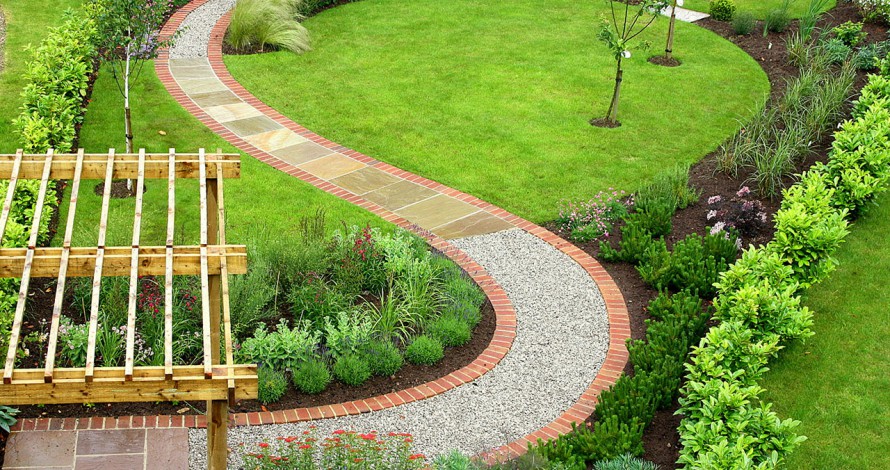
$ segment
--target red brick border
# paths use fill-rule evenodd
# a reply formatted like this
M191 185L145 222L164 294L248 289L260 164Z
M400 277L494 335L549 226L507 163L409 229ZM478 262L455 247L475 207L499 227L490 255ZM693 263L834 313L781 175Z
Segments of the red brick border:
M345 416L380 410L431 397L474 380L492 369L509 351L516 334L516 312L506 293L480 265L447 241L422 229L384 208L297 168L247 143L203 112L180 88L170 73L168 51L162 51L155 65L158 77L173 97L186 109L212 130L237 147L271 166L327 192L366 209L386 220L424 237L430 245L458 263L483 290L495 309L497 324L494 337L486 350L468 366L420 386L368 399L317 407L265 412L239 413L229 416L233 425L276 424ZM293 122L253 96L230 75L222 60L222 40L230 20L230 14L226 14L213 28L208 49L208 58L215 73L237 96L283 126L320 145L386 172L473 205L545 241L577 262L597 284L606 304L610 338L606 359L593 381L575 404L546 426L522 438L482 454L488 461L519 456L539 439L548 440L570 431L572 423L581 423L593 413L600 392L613 384L621 374L628 359L625 343L630 337L629 317L622 294L610 276L596 260L578 248L549 231L489 203L436 182L402 170L330 141ZM115 418L45 418L20 420L12 430L83 429L114 429L168 427L206 427L205 416L138 416ZM168 37L176 31L188 14L209 0L194 0L172 15L160 34Z

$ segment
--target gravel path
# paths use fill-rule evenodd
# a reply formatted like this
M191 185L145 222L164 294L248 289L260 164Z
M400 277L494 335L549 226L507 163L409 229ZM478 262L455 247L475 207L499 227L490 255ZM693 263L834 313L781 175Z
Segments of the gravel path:
M236 0L210 0L200 7L196 9L186 17L179 29L180 33L170 50L170 59L207 57L207 47L212 29L221 17L235 6Z
M239 427L229 430L229 446L237 450L239 443L253 444L280 436L297 435L311 425L317 426L318 435L323 436L336 429L368 430L407 432L414 434L416 450L427 455L437 455L451 449L473 454L506 444L546 425L574 403L593 380L604 360L609 338L605 305L595 284L586 272L567 256L541 240L518 228L492 234L452 241L482 265L505 290L514 304L517 317L517 335L510 353L492 371L473 382L428 399L377 412L348 417L293 424ZM206 435L204 429L189 430L190 449L190 469L204 468ZM237 468L241 462L234 453L229 468Z

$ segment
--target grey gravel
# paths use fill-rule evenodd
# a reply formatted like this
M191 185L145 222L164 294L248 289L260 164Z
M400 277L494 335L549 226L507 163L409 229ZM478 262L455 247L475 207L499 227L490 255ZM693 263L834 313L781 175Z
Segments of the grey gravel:
M189 14L179 28L180 33L170 50L171 59L206 57L209 40L213 27L223 15L234 7L236 0L211 0Z
M241 442L252 448L257 442L273 440L277 436L297 435L314 424L320 437L338 429L408 432L414 434L415 450L432 457L452 449L473 454L503 445L537 430L552 421L576 401L595 377L605 358L609 337L606 310L601 294L590 276L570 258L543 241L519 229L512 230L451 241L483 266L506 291L514 305L517 315L517 336L509 353L497 367L475 381L432 398L373 413L296 424L237 427L229 430L229 446L236 450L230 457L230 468L238 468L241 463L237 450ZM204 468L206 435L203 429L189 430L190 449L190 469Z

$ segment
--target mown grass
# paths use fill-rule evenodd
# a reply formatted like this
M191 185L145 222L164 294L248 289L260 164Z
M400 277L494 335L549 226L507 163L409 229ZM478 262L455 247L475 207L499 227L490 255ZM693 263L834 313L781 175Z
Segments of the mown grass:
M392 225L364 210L330 195L242 153L242 178L225 181L228 237L230 242L250 244L263 238L263 230L275 237L295 236L301 217L310 216L320 209L325 209L329 233L341 226L341 220L353 226L366 224L391 230ZM153 63L147 63L132 92L135 147L152 152L167 152L171 147L180 152L196 152L201 146L211 151L220 148L226 152L238 152L184 110L166 91L154 72ZM113 146L121 151L124 147L122 98L110 73L102 71L94 87L93 100L89 107L81 134L81 144L87 152L104 153ZM167 199L166 180L148 180L142 230L142 244L163 244L165 236ZM199 234L198 203L198 187L194 180L179 180L177 184L176 214L178 243L195 243ZM84 181L79 196L76 219L79 223L74 237L77 245L95 245L102 198L93 192L98 181ZM113 200L110 207L109 244L129 245L132 230L134 198ZM62 221L66 216L68 191L62 207ZM55 242L60 244L61 236L57 236Z
M802 344L792 344L772 366L762 384L767 390L763 398L773 403L779 415L800 420L799 432L809 438L790 457L787 468L800 470L818 468L847 469L890 468L890 442L887 438L890 421L887 405L890 401L890 354L888 308L890 297L887 282L890 277L890 195L880 197L880 205L857 222L837 256L841 266L824 283L809 290L806 303L815 315L814 336Z
M784 0L734 0L736 7L736 12L748 12L752 13L759 19L764 19L769 12L782 6ZM793 18L799 18L806 12L811 0L792 0L789 7L789 16ZM683 7L692 10L704 12L709 12L709 6L710 0L687 0ZM831 9L836 5L836 1L830 1L826 9Z
M4 13L7 25L7 35L4 54L5 58L4 68L0 74L0 153L13 153L21 144L12 124L12 120L19 115L22 102L20 94L27 82L24 77L27 62L31 54L25 49L29 44L38 45L46 35L48 29L57 25L66 9L80 7L82 0L0 0L0 8Z
M596 36L600 21L609 8L602 2L516 0L508 2L367 0L330 9L304 22L313 37L313 51L300 56L285 52L224 58L235 78L266 103L325 137L400 167L462 190L538 222L554 219L560 198L588 198L609 187L634 190L664 168L701 159L737 128L737 118L747 114L769 89L765 74L746 53L710 32L688 24L678 25L675 53L684 65L674 69L646 63L664 42L667 21L660 19L644 37L656 45L649 53L637 50L627 63L618 129L593 128L587 121L605 114L614 81L614 62Z

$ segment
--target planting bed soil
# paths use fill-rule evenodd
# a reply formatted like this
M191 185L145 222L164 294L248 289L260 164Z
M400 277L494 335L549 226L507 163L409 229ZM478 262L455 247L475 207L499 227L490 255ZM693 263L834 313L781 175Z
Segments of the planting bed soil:
M711 224L706 219L708 197L718 195L727 198L731 197L742 187L748 185L749 172L741 171L736 178L717 170L716 151L690 168L689 185L702 192L699 201L675 213L672 219L672 232L666 239L668 246L692 233L707 234ZM747 36L735 36L731 23L716 21L709 18L696 23L732 41L758 61L769 77L772 97L781 96L787 80L797 75L798 69L788 64L784 39L797 29L797 21L783 34L770 33L766 38L762 36L762 22L758 23L760 29ZM606 262L600 261L619 287L626 301L630 318L632 339L644 339L646 335L646 320L650 318L644 307L659 293L645 284L632 264L623 262ZM682 417L674 414L679 407L676 399L669 409L658 411L644 434L645 459L654 462L664 469L676 469L680 446L678 430ZM862 21L854 5L842 4L823 15L818 27L828 29L848 21ZM819 161L826 162L833 138L829 137L813 146L813 152L798 167L797 174ZM877 42L887 39L887 26L866 23L863 30L868 33L865 43ZM772 239L773 229L770 222L767 228L743 241L745 246L765 244ZM780 205L780 199L759 198L770 221ZM599 260L599 241L574 244ZM866 81L867 74L859 71L854 88L857 94ZM620 233L609 240L616 249L620 239ZM559 234L558 226L552 223L546 226ZM632 364L628 363L625 374L633 374ZM595 420L592 416L586 423L591 426ZM787 187L793 182L790 178L785 181ZM560 233L565 238L569 234Z
M316 395L303 394L291 389L278 402L265 405L253 400L243 401L230 408L231 412L270 411L333 404L372 397L416 386L442 377L471 363L483 352L490 342L496 327L496 319L492 305L486 300L481 309L482 317L469 342L462 347L446 348L444 360L432 366L419 366L407 362L395 375L388 377L373 377L360 386L352 387L333 380L325 391ZM205 402L189 402L99 403L88 406L78 404L42 406L33 405L20 407L20 418L54 417L52 418L94 416L113 417L135 415L169 415L203 413ZM47 321L51 318L55 289L55 279L35 279L29 294L30 303L23 329L23 336L38 329L41 320ZM24 367L37 367L34 357L41 357L46 351L36 352L32 351L30 356L22 361Z

